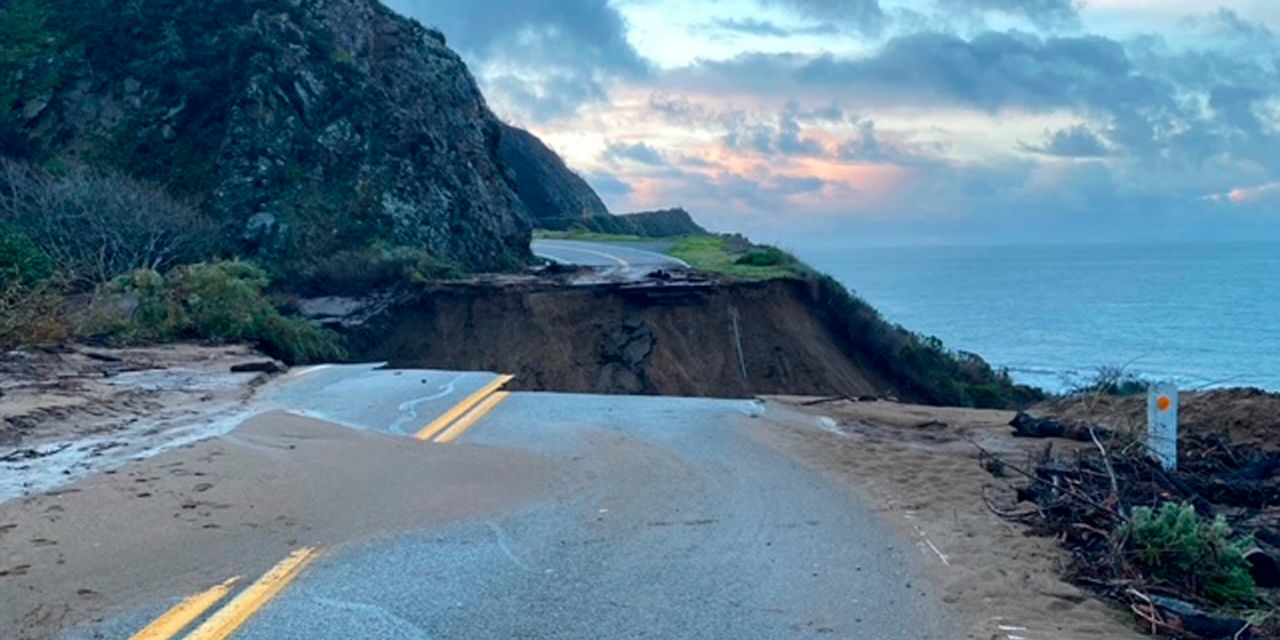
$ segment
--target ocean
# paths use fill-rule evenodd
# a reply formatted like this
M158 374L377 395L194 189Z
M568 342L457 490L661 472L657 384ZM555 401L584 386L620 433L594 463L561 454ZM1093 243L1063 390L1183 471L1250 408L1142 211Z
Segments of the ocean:
M1280 244L1225 244L866 248L796 250L798 255L815 267L835 277L879 309L886 318L919 333L938 336L951 348L978 353L996 368L1007 368L1015 380L1059 392L1086 381L1102 366L1115 366L1148 379L1174 381L1185 389L1249 385L1280 392Z

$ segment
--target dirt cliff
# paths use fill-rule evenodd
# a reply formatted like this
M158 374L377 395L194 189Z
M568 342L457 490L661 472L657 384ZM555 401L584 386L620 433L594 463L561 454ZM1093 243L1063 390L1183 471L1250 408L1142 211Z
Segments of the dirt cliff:
M630 285L560 286L537 284L518 286L465 285L435 288L382 313L349 334L355 358L388 361L392 366L481 369L515 373L512 388L582 392L744 397L762 393L840 394L853 396L891 394L913 399L918 396L839 336L812 308L811 282L778 280L683 287Z

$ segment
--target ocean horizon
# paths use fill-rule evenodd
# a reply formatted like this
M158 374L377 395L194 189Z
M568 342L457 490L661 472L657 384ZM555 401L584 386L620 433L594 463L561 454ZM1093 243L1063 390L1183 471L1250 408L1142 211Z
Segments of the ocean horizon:
M887 319L921 334L937 336L951 349L977 353L997 368L1007 369L1015 380L1058 393L1089 381L1103 367L1118 367L1143 379L1173 381L1184 389L1249 386L1280 392L1280 242L1223 242L1219 243L957 246L801 249L795 252L814 267L833 276L881 311Z

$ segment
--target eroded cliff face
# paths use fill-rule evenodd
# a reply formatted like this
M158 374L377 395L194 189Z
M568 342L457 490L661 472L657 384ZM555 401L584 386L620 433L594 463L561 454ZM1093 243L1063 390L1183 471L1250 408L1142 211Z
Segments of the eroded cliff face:
M391 366L503 371L517 375L510 388L574 392L726 397L750 397L755 394L860 395L892 394L905 399L922 399L921 394L897 380L884 366L834 330L830 319L815 311L811 283L788 280L728 282L692 287L671 287L658 283L566 287L552 284L510 285L441 285L394 303L351 326L343 327L353 358L362 361L387 361Z
M529 212L513 188L498 156L502 125L489 111L471 75L440 33L391 12L374 0L11 0L0 17L4 29L27 35L0 63L0 137L6 153L53 166L70 161L110 165L196 201L223 226L226 244L238 253L275 261L305 260L376 245L407 245L472 269L501 269L528 259Z

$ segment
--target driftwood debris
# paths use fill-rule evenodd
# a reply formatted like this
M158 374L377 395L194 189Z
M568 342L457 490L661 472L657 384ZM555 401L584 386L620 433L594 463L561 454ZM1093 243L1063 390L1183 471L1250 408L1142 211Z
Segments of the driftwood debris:
M1022 461L1003 459L971 440L979 450L979 463L998 480L982 493L989 510L1003 518L1024 523L1032 533L1054 537L1071 553L1066 578L1130 609L1143 629L1155 635L1200 640L1231 638L1280 638L1280 616L1267 613L1280 611L1280 462L1280 454L1233 443L1224 434L1204 435L1191 430L1184 434L1178 471L1165 471L1139 440L1088 425L1067 423L1020 413L1011 423L1016 436L1046 439L1045 446ZM1225 612L1207 596L1199 576L1154 577L1137 561L1127 532L1137 507L1157 508L1166 503L1188 504L1206 521L1221 516L1228 522L1232 541L1252 540L1253 548L1244 554L1258 595L1255 611L1246 622L1236 610ZM1064 451L1054 449L1055 437L1091 443L1090 447L1071 446Z

